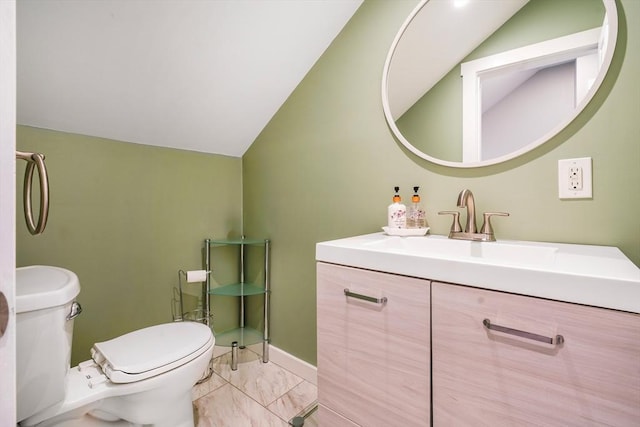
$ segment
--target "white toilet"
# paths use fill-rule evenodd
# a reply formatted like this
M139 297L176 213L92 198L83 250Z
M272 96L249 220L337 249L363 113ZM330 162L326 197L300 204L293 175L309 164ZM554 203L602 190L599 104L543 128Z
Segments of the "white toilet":
M20 426L119 426L151 425L161 427L194 427L191 390L206 370L212 355L215 340L208 326L195 322L175 322L144 328L104 342L94 344L91 353L92 358L70 369L70 357L74 317L82 310L74 300L80 291L78 279L74 273L65 269L47 266L31 266L16 269L17 344L17 418Z

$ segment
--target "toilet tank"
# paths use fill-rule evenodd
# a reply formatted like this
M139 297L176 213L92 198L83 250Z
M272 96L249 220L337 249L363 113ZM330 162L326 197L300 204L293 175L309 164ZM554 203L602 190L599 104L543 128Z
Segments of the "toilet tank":
M74 301L80 290L79 282L76 274L66 269L49 266L29 266L16 269L16 336L17 418L18 422L36 413L43 409L63 400L65 391L65 378L70 366L70 361L73 327L73 318L79 306Z

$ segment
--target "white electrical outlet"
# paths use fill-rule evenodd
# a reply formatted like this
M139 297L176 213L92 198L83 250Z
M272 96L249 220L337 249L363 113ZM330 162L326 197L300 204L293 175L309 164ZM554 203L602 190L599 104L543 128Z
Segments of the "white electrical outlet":
M566 159L558 161L558 186L560 199L577 198L592 198L592 160L588 156L588 158Z
M583 188L583 171L581 166L575 165L570 165L568 173L569 184L568 186L570 191L581 191Z

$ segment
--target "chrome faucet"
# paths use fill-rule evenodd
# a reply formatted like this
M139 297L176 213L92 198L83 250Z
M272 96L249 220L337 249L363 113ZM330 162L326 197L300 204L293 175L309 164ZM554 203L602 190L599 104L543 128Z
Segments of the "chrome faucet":
M475 202L473 194L469 189L465 189L460 192L457 201L457 207L462 208L467 208L467 213L466 224L464 230L465 233L477 233L477 229L475 213Z
M473 194L469 189L465 189L460 192L457 201L457 207L466 208L467 212L466 223L463 231L460 225L459 218L460 213L457 211L442 211L437 214L447 214L453 215L453 222L448 237L452 239L456 239L488 242L496 240L490 220L491 216L509 216L509 213L503 212L487 212L483 214L484 221L479 234L477 230L475 210L475 202Z

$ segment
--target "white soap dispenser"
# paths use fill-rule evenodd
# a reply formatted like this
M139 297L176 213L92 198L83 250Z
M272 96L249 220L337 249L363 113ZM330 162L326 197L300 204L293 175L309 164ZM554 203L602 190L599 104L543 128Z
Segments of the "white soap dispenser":
M406 228L406 206L401 203L401 198L399 194L399 187L394 187L395 193L393 197L393 202L388 208L388 228Z
M408 209L406 224L407 222L407 228L424 228L428 227L425 210L423 208L420 203L420 197L418 193L419 187L415 185L414 190L414 194L412 197L412 202Z

